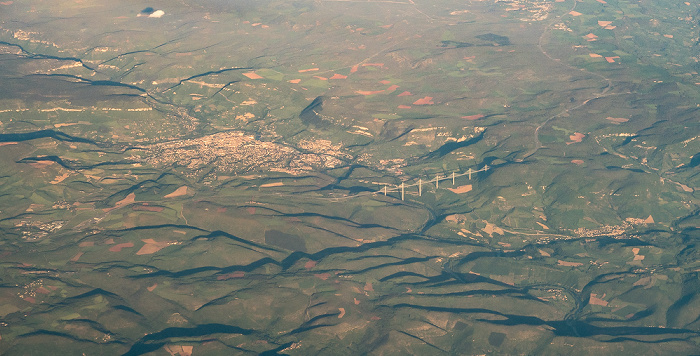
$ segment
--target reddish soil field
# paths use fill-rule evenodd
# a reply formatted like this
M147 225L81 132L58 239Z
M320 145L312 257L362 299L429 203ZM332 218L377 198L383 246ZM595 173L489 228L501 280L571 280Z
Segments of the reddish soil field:
M417 105L431 105L435 103L432 101L433 97L426 96L426 97L417 100L412 104Z
M259 75L254 72L247 72L242 74L250 79L262 79L263 77Z
M331 275L328 273L323 273L321 274L315 274L314 276L322 280L327 280Z
M245 272L241 271L237 271L235 272L223 275L217 277L217 280L226 280L234 278L242 278L245 276Z
M115 245L109 248L109 251L114 252L119 252L124 248L129 248L134 246L135 245L131 242L126 242L128 243L123 243Z
M83 252L78 252L75 256L70 259L70 261L75 262L77 262L82 255L85 253Z
M582 141L582 140L585 136L584 134L576 132L575 134L569 136L569 138L572 142L570 143L578 143Z

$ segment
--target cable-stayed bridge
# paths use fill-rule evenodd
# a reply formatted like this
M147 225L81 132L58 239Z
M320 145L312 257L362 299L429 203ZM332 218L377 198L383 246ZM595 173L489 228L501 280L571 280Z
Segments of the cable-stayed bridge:
M457 178L467 176L470 181L473 175L479 172L484 172L490 169L488 165L484 165L481 169L475 170L470 168L466 171L458 173L454 172L449 175L442 176L438 174L434 178L426 180L420 179L412 184L407 184L403 181L400 185L377 183L374 184L383 184L384 186L379 190L372 194L384 194L385 196L391 193L400 193L401 200L405 200L406 191L410 188L417 187L418 196L422 196L423 186L427 184L434 185L436 189L439 189L440 182L445 181L451 181L454 186Z
M396 184L377 182L370 183L383 186L381 189L372 191L364 191L358 194L339 196L325 197L315 196L306 198L315 199L322 199L336 202L345 201L351 199L362 197L374 196L382 194L386 196L392 193L399 193L401 200L405 200L406 194L416 194L410 192L411 188L416 191L418 196L422 196L424 185L434 185L436 190L440 188L440 182L447 181L451 181L452 185L456 185L456 179L462 177L467 176L470 181L472 176L480 172L484 172L490 169L489 165L484 165L481 169L475 170L471 168L463 172L456 172L446 175L437 174L434 178L424 179L420 178L412 184L406 184L406 182L396 185ZM294 197L299 200L302 196L298 195L288 195ZM274 193L278 195L284 195L281 193Z

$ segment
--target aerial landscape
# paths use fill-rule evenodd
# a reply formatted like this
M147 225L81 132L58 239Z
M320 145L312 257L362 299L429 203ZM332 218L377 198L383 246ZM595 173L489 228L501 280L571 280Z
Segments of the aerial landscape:
M0 0L0 355L494 355L698 355L700 349L700 3L662 0L154 0Z

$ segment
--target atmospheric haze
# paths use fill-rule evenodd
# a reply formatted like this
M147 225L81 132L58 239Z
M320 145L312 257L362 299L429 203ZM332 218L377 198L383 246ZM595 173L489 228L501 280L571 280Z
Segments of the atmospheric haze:
M479 0L255 1L215 0L151 1L8 0L0 3L0 354L243 355L285 355L700 354L700 286L699 217L700 147L699 4L664 0Z

